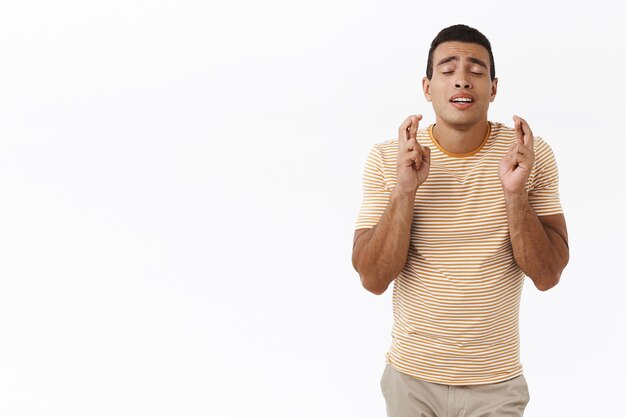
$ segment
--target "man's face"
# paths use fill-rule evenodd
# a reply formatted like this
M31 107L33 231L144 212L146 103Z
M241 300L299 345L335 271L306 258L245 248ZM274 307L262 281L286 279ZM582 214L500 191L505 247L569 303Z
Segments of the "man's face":
M490 102L495 98L497 87L497 79L492 81L490 77L490 63L489 54L486 48L479 44L467 43L453 41L441 43L433 52L433 71L431 80L423 78L423 88L426 99L432 103L438 122L457 128L464 129L486 120Z

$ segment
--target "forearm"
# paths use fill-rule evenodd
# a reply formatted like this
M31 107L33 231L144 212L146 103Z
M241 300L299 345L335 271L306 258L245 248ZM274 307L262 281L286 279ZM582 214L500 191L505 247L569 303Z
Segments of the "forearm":
M523 272L533 280L537 288L543 291L550 289L558 283L561 274L568 261L569 254L567 246L562 237L549 227L543 225L530 205L527 192L516 194L505 194L505 198L510 236L515 261Z
M359 273L363 286L370 291L376 294L382 294L403 269L407 260L414 210L415 192L407 193L394 189L389 202L382 216L377 225L360 236L355 242L352 261L355 268Z

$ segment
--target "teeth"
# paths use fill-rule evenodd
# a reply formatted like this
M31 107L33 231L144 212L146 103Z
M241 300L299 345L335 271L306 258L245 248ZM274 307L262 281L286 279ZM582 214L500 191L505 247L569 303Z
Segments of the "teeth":
M472 102L472 99L468 98L457 98L453 99L453 102Z

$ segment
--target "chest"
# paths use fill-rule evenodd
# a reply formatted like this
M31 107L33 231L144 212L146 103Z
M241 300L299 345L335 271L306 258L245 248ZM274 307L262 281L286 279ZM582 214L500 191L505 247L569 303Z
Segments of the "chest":
M447 166L433 161L428 179L417 191L414 205L413 238L419 241L439 242L448 245L456 243L467 245L491 240L508 241L508 227L504 197L498 174L499 159L493 158L455 166Z

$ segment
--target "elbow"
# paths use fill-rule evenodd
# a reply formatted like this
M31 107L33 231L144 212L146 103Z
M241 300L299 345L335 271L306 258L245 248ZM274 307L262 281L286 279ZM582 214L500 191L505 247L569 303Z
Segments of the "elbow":
M370 271L366 274L358 266L355 261L354 265L355 269L359 274L362 286L368 291L376 295L380 295L384 293L387 289L389 285L391 280L386 280L374 271Z
M362 286L368 291L376 295L382 295L387 289L391 283L399 273L399 271L393 271L389 272L390 268L386 267L382 267L376 262L366 261L366 258L360 257L358 256L355 250L352 257L352 264L355 270L359 274Z
M381 282L376 280L368 279L364 276L360 274L362 286L368 291L376 295L381 295L387 290L388 286L380 283Z
M562 272L567 264L569 260L569 255L570 254L566 253L562 260L561 264L556 269L551 271L539 280L535 281L535 285L540 291L544 292L554 287L559 283Z
M559 280L558 278L550 280L546 280L539 282L535 282L535 285L538 290L543 292L547 291L552 288L558 284Z
M532 279L535 285L538 290L544 292L549 290L556 286L560 281L561 275L569 260L569 253L566 252L557 262L550 264L544 263L543 267L540 267L530 271L523 269L524 273Z
M359 260L357 255L353 252L352 263L353 267L358 274L360 278L362 286L368 291L376 295L380 295L384 293L389 285L381 285L381 280L377 279L373 274L366 274L362 272L364 268L359 264Z
M556 286L559 282L561 273L559 272L557 273L552 273L533 280L537 289L540 291L544 292Z

